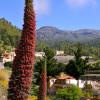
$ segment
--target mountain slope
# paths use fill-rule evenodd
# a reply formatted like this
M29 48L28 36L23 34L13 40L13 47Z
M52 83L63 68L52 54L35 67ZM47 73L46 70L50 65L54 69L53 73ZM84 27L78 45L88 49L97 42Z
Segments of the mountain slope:
M0 43L1 41L5 44L3 45L8 45L15 46L17 41L19 40L20 32L21 32L18 28L14 26L9 22L3 18L1 19L0 20Z
M65 41L63 40L77 42L81 42L93 40L97 38L100 38L100 30L94 30L86 29L82 29L74 31L67 31L61 30L55 27L54 27L44 26L46 27L41 27L41 28L37 30L37 39L40 40L46 41L50 40L54 41L58 40L62 40Z

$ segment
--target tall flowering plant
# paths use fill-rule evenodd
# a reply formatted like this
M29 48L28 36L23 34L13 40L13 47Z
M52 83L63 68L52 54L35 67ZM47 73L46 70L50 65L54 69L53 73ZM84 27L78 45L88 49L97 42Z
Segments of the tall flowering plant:
M46 81L47 77L47 72L46 68L47 66L46 62L46 58L45 56L42 62L42 65L44 65L40 67L42 67L41 79L40 83L39 90L38 100L46 100L47 86L47 79Z
M35 37L36 31L36 27L35 14L33 8L33 0L25 0L25 4L24 17L24 23L21 37L18 47L17 47L15 52L16 54L15 59L14 57L12 72L9 83L8 94L8 100L27 100L28 98L29 93L31 85L32 80L32 76L34 67L34 59L35 45L35 41L36 35Z

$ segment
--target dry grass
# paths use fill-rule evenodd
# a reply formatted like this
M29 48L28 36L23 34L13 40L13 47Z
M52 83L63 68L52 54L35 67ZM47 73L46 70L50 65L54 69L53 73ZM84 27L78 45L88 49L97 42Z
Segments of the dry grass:
M7 80L8 82L9 78L9 71L7 70L0 70L0 80Z
M37 97L38 96L29 96L28 100L38 100Z
M0 70L0 100L6 100L7 95L8 83L9 77L10 75L8 70L2 69L4 70Z

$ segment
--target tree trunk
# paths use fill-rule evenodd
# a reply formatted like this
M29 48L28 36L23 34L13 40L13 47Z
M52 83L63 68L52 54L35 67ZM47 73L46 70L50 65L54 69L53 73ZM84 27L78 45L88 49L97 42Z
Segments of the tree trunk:
M47 80L47 94L49 94L50 88L50 77L48 75Z

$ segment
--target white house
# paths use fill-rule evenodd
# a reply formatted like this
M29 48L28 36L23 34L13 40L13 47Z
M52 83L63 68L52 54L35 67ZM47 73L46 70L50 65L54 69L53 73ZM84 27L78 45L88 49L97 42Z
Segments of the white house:
M61 75L51 78L50 79L50 84L49 88L50 86L49 90L50 94L54 94L58 89L67 87L68 86L71 84L75 85L81 88L83 88L86 81L78 80L77 80L73 77L69 75L67 75L63 73L59 74Z
M3 63L8 62L12 62L15 56L15 52L8 52L10 53L6 52L2 55L3 59Z
M8 52L10 53L6 52L2 55L2 61L3 63L8 62L12 62L13 61L15 56L16 56L15 52ZM42 57L46 54L43 52L35 52L35 57L43 58Z
M64 55L64 51L56 51L56 56L63 55Z
M41 58L46 54L43 52L35 52L35 57L39 57Z

